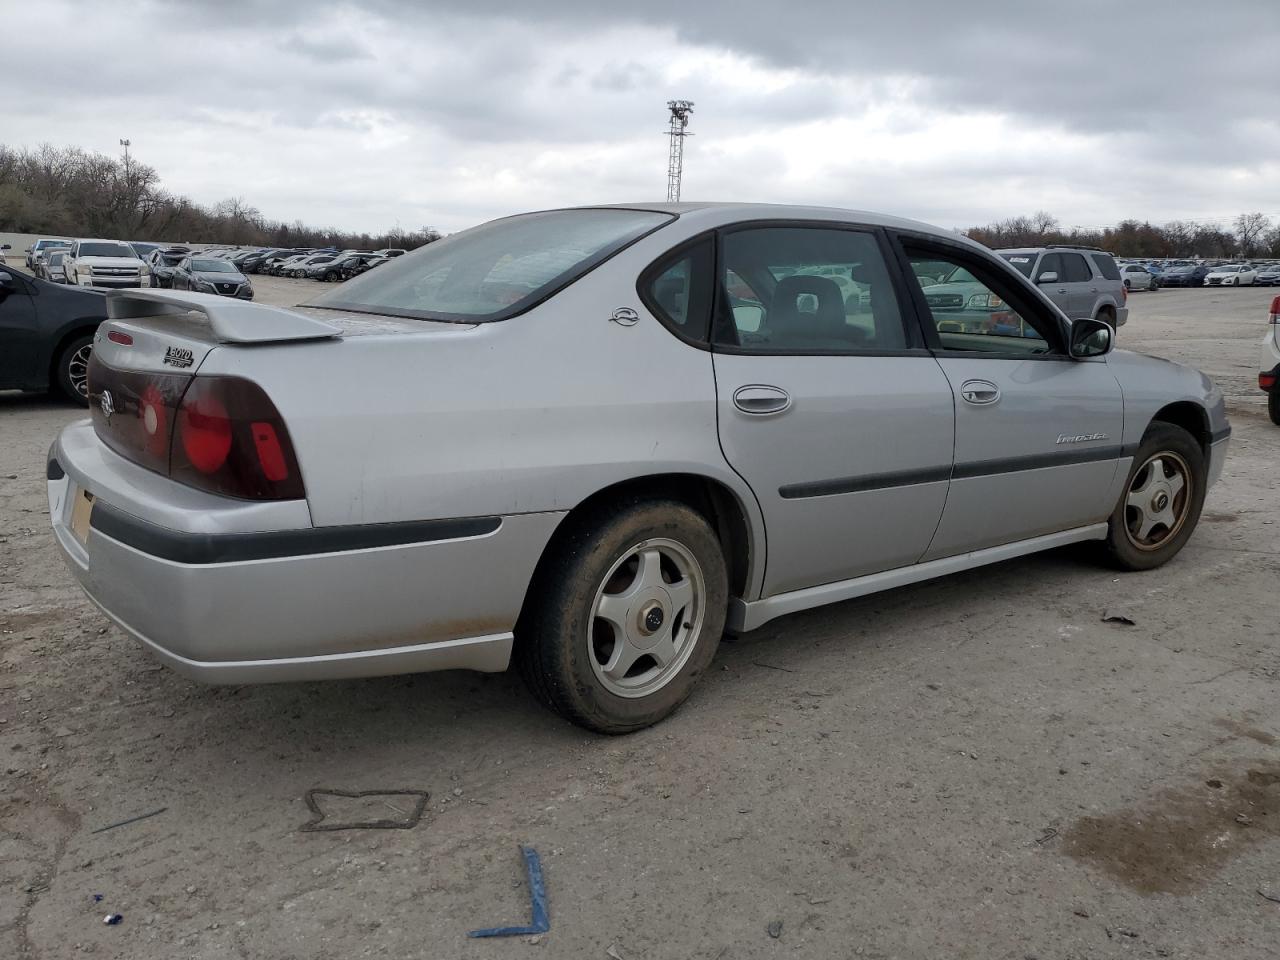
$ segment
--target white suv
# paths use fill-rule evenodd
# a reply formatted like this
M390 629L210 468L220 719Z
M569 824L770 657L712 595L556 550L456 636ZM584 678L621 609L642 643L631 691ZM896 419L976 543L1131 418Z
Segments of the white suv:
M148 285L148 268L128 244L119 241L95 239L75 240L64 258L64 270L69 284L85 286L120 288L133 287L143 287Z

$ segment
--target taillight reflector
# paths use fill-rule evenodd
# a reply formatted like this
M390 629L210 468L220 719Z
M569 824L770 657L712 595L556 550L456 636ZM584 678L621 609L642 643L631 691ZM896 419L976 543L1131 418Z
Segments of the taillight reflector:
M1280 296L1276 296L1272 301L1270 309L1269 322L1273 324L1280 324Z
M1271 392L1275 387L1278 379L1275 371L1269 372L1260 372L1258 378L1259 388L1266 392Z
M286 480L289 474L283 450L273 425L265 422L254 422L250 427L260 466L267 479L273 482L280 482Z
M118 331L112 330L106 335L111 342L127 346L131 346L134 342L132 336L128 334Z

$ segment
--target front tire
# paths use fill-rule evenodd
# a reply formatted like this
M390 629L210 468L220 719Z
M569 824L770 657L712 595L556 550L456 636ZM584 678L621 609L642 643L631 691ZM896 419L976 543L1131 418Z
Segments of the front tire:
M1193 436L1183 428L1163 422L1154 422L1148 429L1137 452L1123 492L1109 520L1109 529L1104 545L1108 560L1120 569L1132 571L1153 569L1169 561L1182 549L1198 523L1206 491L1207 471L1203 450Z
M623 734L652 725L678 709L712 661L723 630L728 594L726 565L717 537L705 518L681 501L635 499L601 507L574 520L553 554L541 563L517 630L517 662L531 690L546 705L575 724L602 734Z
M83 336L75 339L64 348L58 358L55 378L58 389L71 400L83 406L88 406L87 367L92 348L93 337Z

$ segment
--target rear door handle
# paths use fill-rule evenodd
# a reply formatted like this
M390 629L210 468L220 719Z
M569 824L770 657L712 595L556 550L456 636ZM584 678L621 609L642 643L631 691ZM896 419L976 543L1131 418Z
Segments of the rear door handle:
M968 403L976 405L985 405L995 403L1000 397L999 388L993 383L983 380L969 380L962 384L960 393L963 400Z
M753 384L742 386L735 390L733 396L734 405L742 412L753 415L767 415L781 413L791 406L791 397L786 391L776 386Z

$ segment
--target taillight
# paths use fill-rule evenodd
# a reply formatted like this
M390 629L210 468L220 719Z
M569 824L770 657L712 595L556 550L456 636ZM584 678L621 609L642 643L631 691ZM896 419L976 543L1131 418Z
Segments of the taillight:
M1269 323L1274 324L1280 324L1280 296L1276 296L1271 303L1269 319Z
M1122 286L1121 295L1122 293L1122 305L1127 304L1127 300L1129 292L1128 286Z
M96 350L89 359L90 409L96 433L107 446L130 461L188 485L222 495L251 500L299 499L306 496L290 436L276 407L259 385L239 377L157 373L117 369L104 363Z
M169 474L175 480L219 494L254 500L298 499L304 497L304 488L288 431L273 403L256 383L238 377L226 376L196 376L182 399L172 445Z
M1267 372L1260 372L1258 378L1259 388L1265 392L1270 392L1275 389L1278 377L1276 371L1275 370Z

